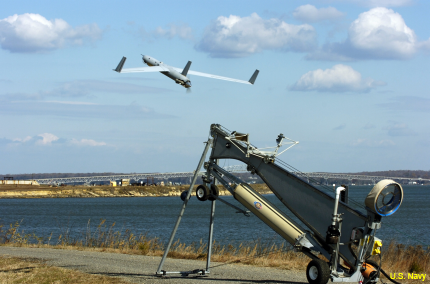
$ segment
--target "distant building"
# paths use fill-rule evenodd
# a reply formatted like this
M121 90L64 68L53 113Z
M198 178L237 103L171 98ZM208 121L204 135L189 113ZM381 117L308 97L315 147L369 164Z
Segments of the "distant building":
M116 187L117 186L117 182L115 181L110 181L110 186Z
M0 184L5 185L35 185L39 186L40 184L35 180L13 180L7 179L9 180L0 180Z
M130 185L130 179L121 179L121 184L122 186L126 186Z

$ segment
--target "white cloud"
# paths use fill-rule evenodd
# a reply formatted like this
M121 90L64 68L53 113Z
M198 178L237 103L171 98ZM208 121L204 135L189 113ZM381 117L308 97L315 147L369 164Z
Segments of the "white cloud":
M165 37L169 39L171 39L177 36L178 37L182 39L191 40L193 39L192 31L191 27L186 24L182 24L176 25L174 24L170 24L167 28L157 27L152 33L154 37Z
M186 23L174 24L172 23L164 27L159 26L154 30L148 31L143 27L138 28L137 32L130 31L132 34L136 34L144 40L146 41L151 42L155 39L162 38L172 39L176 37L185 40L194 40L193 32L192 28Z
M51 145L51 143L56 141L59 140L59 137L55 136L54 134L48 133L45 133L37 135L38 137L42 137L42 139L40 139L35 143L42 145Z
M424 42L418 42L415 32L407 26L404 20L400 14L393 11L393 10L382 7L378 7L360 14L358 18L350 24L348 32L348 38L343 42L326 44L322 49L317 52L307 56L308 59L337 60L376 59L408 59L415 55L419 49L430 50L430 43Z
M75 139L72 139L71 142L72 144L80 146L103 146L108 145L104 142L98 142L94 140L90 139L83 139L79 140Z
M338 126L332 129L335 130L342 130L346 128L346 124L344 123L342 124L341 124Z
M163 88L149 87L135 84L127 83L122 83L98 80L75 80L77 81L66 82L62 84L57 88L50 91L40 93L46 96L72 97L89 96L96 92L103 92L101 93L110 92L108 93L130 94L157 93L168 92L169 90Z
M73 105L97 105L99 104L89 102L73 101L43 101L46 103L62 104Z
M392 7L407 6L412 4L416 1L414 0L350 0L351 2L355 2L358 4L366 6L375 7Z
M430 52L430 37L428 40L420 42L419 44L419 48L423 50L423 51Z
M373 129L377 127L372 123L366 123L366 125L362 126L364 127L362 128L367 130L368 129Z
M396 144L391 140L387 139L383 140L373 140L365 139L359 138L361 139L357 139L350 144L353 146L357 146L376 147L381 147L392 146Z
M349 29L349 38L352 45L356 48L370 53L378 57L409 58L416 52L416 36L413 30L406 25L401 15L390 9L379 7L370 10L370 11L360 14L358 18L351 25Z
M69 45L82 45L85 40L95 41L101 38L102 34L102 30L95 24L90 24L72 28L67 22L61 19L48 20L40 14L25 13L20 15L15 14L4 19L0 20L0 44L3 49L13 52L21 52L25 53L38 52L44 52L54 50Z
M266 50L275 50L300 52L307 51L314 49L316 45L316 33L314 28L308 24L298 25L289 24L279 19L274 18L267 20L263 19L255 13L247 17L243 17L232 15L228 17L220 16L207 27L201 40L196 46L198 50L209 53L213 57L242 57L251 55Z
M68 139L60 138L55 135L51 133L45 133L34 136L27 136L24 138L7 139L5 138L1 142L5 142L2 144L24 145L24 143L32 145L37 145L50 146L54 142L59 143L66 146L72 146L70 145L79 146L105 146L108 144L104 142L100 142L90 139L74 139L76 138Z
M74 81L61 83L58 87L51 90L41 91L34 93L12 93L0 94L0 102L23 101L28 101L32 100L36 101L45 99L48 97L73 98L82 97L93 97L98 93L102 93L131 94L140 94L169 92L170 90L164 88L150 87L130 83L105 81L99 80L78 80ZM83 102L49 101L52 102L67 104L86 104Z
M39 93L30 93L32 94L24 93L7 93L0 95L0 102L16 101L19 100L17 101L39 100L43 98L43 97L44 96Z
M391 98L388 102L380 104L379 105L386 108L397 111L409 111L416 112L418 112L416 111L429 113L430 111L430 99L428 98L412 96L398 96L400 97Z
M78 102L48 101L38 100L40 101L23 101L13 102L5 101L0 103L0 113L21 116L42 116L65 117L79 120L91 118L114 120L135 120L167 118L172 118L172 115L159 113L149 107L136 104L124 105L93 104L89 104L84 102Z
M385 85L385 83L380 81L376 81L370 78L363 79L360 73L349 66L341 64L338 64L329 69L324 70L320 69L310 71L303 75L301 77L294 85L290 87L290 90L299 91L308 91L331 92L367 92L378 86Z
M301 21L313 23L316 22L339 19L345 15L333 7L322 8L318 9L315 6L308 4L297 7L293 13L294 18Z
M388 135L391 136L415 136L416 134L416 132L408 127L405 123L403 123L391 122L391 125L390 125L384 129L388 130Z
M32 138L31 136L28 136L24 138L16 138L12 140L15 142L22 142L24 143L29 141L33 139Z

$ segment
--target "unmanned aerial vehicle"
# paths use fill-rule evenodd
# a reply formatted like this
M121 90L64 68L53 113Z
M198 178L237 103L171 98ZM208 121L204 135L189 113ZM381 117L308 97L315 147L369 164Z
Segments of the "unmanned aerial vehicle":
M187 89L191 88L191 81L187 76L188 74L217 79L240 83L249 84L253 85L258 75L259 71L260 70L256 70L248 81L241 80L210 74L189 70L192 62L190 60L183 69L170 66L150 56L146 55L142 55L142 59L144 63L148 65L148 67L128 68L123 68L124 64L126 60L126 57L123 57L114 71L121 73L151 72L159 72L175 81L175 83L179 84Z

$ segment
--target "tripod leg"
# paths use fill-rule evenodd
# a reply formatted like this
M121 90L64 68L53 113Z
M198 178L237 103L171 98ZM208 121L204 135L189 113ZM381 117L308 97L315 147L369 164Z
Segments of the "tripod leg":
M213 228L214 220L215 208L216 200L213 200L211 206L210 226L209 230L208 249L206 267L206 272L209 272L210 268L211 255L212 251L213 235Z
M188 201L191 195L194 186L201 168L206 157L208 151L212 143L212 139L209 139L206 143L206 145L199 163L197 167L187 195L185 199L181 209L177 220L171 235L169 241L162 258L157 271L156 273L157 275L161 274L161 271L168 253L173 242L173 240L180 222L186 207Z

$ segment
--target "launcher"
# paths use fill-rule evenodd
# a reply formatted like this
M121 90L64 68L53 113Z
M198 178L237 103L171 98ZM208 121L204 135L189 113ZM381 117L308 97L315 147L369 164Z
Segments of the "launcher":
M306 270L307 281L312 284L324 284L331 280L335 282L352 282L377 283L381 270L380 263L368 259L373 255L381 255L382 241L376 237L377 230L381 228L381 219L398 211L403 199L403 190L401 185L392 180L382 180L376 184L365 199L360 212L348 199L347 186L337 187L334 193L308 183L308 178L276 157L298 143L280 134L276 139L276 147L260 149L249 143L249 134L229 131L218 124L211 124L210 135L196 170L189 190L182 193L183 205L156 274L158 276L177 273L187 276L191 274L205 275L210 273L210 263L215 205L217 200L225 203L247 216L251 212L293 246L295 251L300 252L311 258ZM196 188L196 196L199 201L212 201L206 268L187 271L166 271L162 269L169 250L202 166L206 172L202 177L203 183ZM233 159L246 163L248 171L259 176L280 201L302 222L301 226L240 179L218 165L218 161L223 159ZM242 209L220 198L217 184L222 184L247 210ZM205 159L210 149L210 156L206 162ZM288 147L279 153L281 146Z

